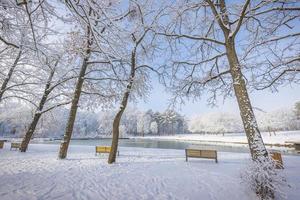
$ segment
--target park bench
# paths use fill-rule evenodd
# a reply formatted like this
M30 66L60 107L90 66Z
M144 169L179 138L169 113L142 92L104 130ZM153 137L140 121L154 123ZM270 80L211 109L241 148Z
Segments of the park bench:
M300 151L300 141L285 141L285 143L289 144L293 147L294 147L296 151Z
M4 140L0 140L0 149L2 149L4 145L5 140L4 142Z
M280 152L270 152L271 157L275 162L277 170L278 169L282 169L284 168L281 154Z
M295 150L300 151L300 142L295 142L294 144Z
M10 150L15 149L15 150L19 150L21 146L21 143L13 143L12 141L11 145Z
M215 150L208 150L192 149L185 149L186 159L186 161L188 161L188 157L199 158L201 158L214 159L216 163L218 162L217 157L217 151Z
M110 153L111 151L111 147L107 146L96 146L95 149L95 155L103 153ZM117 151L117 155L119 156L119 151Z

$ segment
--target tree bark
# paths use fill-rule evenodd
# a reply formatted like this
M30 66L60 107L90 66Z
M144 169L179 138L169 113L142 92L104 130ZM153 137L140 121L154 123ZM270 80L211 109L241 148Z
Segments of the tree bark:
M39 106L35 112L34 116L30 125L22 141L20 149L21 152L26 152L29 143L35 130L40 118L42 114L43 109L46 102L49 94L50 94L50 88L52 79L54 75L55 70L51 70L50 74L47 81L43 95L39 103ZM58 62L59 61L57 61L56 66Z
M4 93L5 93L7 85L11 78L15 68L21 57L22 53L22 52L20 49L15 60L13 64L10 68L8 73L1 86L0 93L0 103L1 101Z
M111 147L111 151L109 155L108 162L110 164L111 164L115 162L117 153L119 136L119 127L121 118L126 108L133 83L135 75L136 58L135 57L135 50L134 50L131 55L131 65L130 80L126 88L126 90L123 96L123 97L119 110L116 115L113 122L113 129L112 134L113 134Z
M78 103L80 98L81 93L84 80L85 73L87 68L88 64L87 64L89 57L86 57L83 62L78 79L76 85L75 92L74 90L73 98L71 103L71 107L67 124L63 140L61 144L59 154L59 158L62 159L66 158L67 154L68 147L69 145L73 130L74 124L76 117L78 107Z
M92 43L90 29L91 28L87 27L87 39L86 54L81 67L79 75L77 81L71 104L71 107L67 124L63 140L60 146L60 149L58 157L61 159L65 159L67 155L68 148L72 135L74 125L76 117L79 99L80 99L82 88L84 82L84 78L88 65L88 61L90 57L91 51L91 45Z
M252 107L249 96L247 90L245 81L242 73L241 68L236 52L235 48L234 39L229 38L226 43L227 56L229 63L230 67L230 71L233 81L233 86L235 94L238 104L245 132L247 137L250 150L251 154L253 160L257 160L257 159L262 156L267 158L268 154L262 139Z
M267 157L268 155L260 133L250 100L247 90L246 84L242 73L241 68L235 47L235 34L233 34L230 26L228 13L225 0L220 0L220 13L216 12L215 6L212 1L206 0L210 6L213 12L224 35L225 41L225 46L230 69L231 76L233 80L233 86L235 94L238 104L244 128L247 138L251 155L253 160L257 160L262 157ZM218 17L219 13L221 16L222 20ZM240 20L242 21L244 16L241 16ZM240 27L236 27L236 31L238 31ZM248 2L244 5L249 5L249 0Z

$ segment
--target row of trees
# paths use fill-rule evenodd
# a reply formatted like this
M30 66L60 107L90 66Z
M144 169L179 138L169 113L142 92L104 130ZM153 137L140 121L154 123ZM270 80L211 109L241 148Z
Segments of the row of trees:
M237 133L243 132L243 127L241 119L237 115L230 113L209 113L196 116L188 119L173 111L168 110L162 113L149 110L145 112L139 110L135 108L129 107L125 112L120 125L120 132L122 137L131 136L164 135L168 135L188 133L201 133L214 134ZM74 127L74 137L83 138L111 137L112 132L112 124L116 111L111 110L107 111L97 112L80 110L76 119ZM34 113L31 108L22 104L14 104L6 105L6 107L0 108L0 136L11 137L22 137L27 129L27 127L30 123L30 119ZM280 109L269 112L257 112L258 123L261 130L265 132L271 131L281 131L300 130L300 124L298 116L297 102L293 108ZM68 108L59 108L48 113L42 116L36 128L36 137L45 137L60 138L64 133L64 127L68 117Z
M17 99L30 103L37 108L21 145L21 151L25 152L41 115L53 109L70 103L71 106L63 140L58 157L62 159L66 158L78 107L95 107L120 105L112 124L112 149L108 162L115 162L118 143L120 122L129 100L144 97L149 89L149 79L153 73L166 85L174 97L173 102L183 101L186 97L199 99L203 93L211 94L208 102L214 104L217 96L236 96L244 129L247 136L250 150L253 160L261 163L268 159L268 154L262 140L249 96L249 91L267 89L276 90L282 83L299 83L299 25L299 3L293 0L283 1L278 0L266 1L257 0L240 2L220 0L180 1L129 0L121 3L113 0L96 1L92 0L39 1L20 0L18 6L14 0L2 0L0 4L0 32L1 83L0 102ZM262 185L257 188L260 195L273 195L271 188Z
M167 110L161 113L159 112L153 112L151 109L145 112L139 111L135 109L129 108L124 114L120 127L121 131L121 135L125 137L127 135L137 136L156 135L171 135L189 133L187 129L188 127L185 117L174 111ZM99 115L101 116L99 121L100 125L98 131L102 134L107 135L111 135L112 131L111 128L111 124L114 118L114 113L106 112Z
M243 125L241 119L237 115L230 113L207 113L209 114L200 115L192 117L189 121L189 131L196 133L205 133L209 134L211 133L216 134L235 133L239 133L243 132ZM256 112L258 124L261 131L267 132L272 131L283 131L300 130L300 121L296 114L296 111L292 108L286 108L284 109L280 109L268 112Z
M124 114L120 126L120 132L122 137L133 136L162 135L170 135L188 133L187 126L187 122L185 118L179 114L173 111L166 111L162 113L149 110L145 112L139 110L135 108L129 108ZM88 138L111 137L112 131L112 124L116 111L111 110L109 111L96 112L79 110L74 126L73 133L74 137L79 138ZM5 137L23 137L34 114L34 110L30 107L20 104L14 103L0 109L0 136ZM59 108L45 114L41 118L35 129L35 133L34 137L52 138L61 139L64 133L64 129L68 116L69 110L66 108Z

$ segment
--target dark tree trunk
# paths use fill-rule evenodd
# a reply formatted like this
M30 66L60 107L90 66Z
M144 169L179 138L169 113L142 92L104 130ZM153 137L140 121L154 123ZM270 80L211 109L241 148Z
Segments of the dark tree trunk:
M220 26L224 34L225 42L227 57L229 63L230 71L233 82L233 86L235 94L238 104L244 128L247 138L250 151L253 161L260 163L262 163L268 160L268 153L263 142L252 107L243 75L240 64L235 47L235 35L239 29L237 26L234 32L230 29L229 18L227 12L226 4L225 0L220 0L220 13L222 20L217 19ZM273 188L271 188L267 185L258 185L256 181L256 192L263 200L265 195L269 196L274 199L274 193ZM272 169L265 168L266 172L272 170ZM209 2L210 6L213 8L211 0ZM215 10L214 11L216 19L218 17ZM221 24L224 22L225 26ZM244 20L241 17L240 20Z
M251 154L253 160L257 160L262 157L267 157L268 155L260 133L250 100L247 90L245 80L242 73L241 68L235 47L235 35L231 35L233 34L230 26L228 13L225 0L219 0L220 12L221 20L216 12L215 7L212 1L207 0L223 32L225 40L225 46L230 69L231 76L233 81L233 86L235 94L238 104L244 128L248 141L249 147Z
M0 102L1 102L4 92L5 94L6 88L13 74L15 67L16 69L17 64L19 61L21 57L22 53L22 52L20 49L15 60L13 64L10 68L8 73L1 86L0 93Z
M113 135L112 139L111 150L110 155L109 153L108 163L111 164L115 162L117 153L119 136L119 129L120 121L124 111L125 111L130 93L133 83L135 75L135 67L136 63L135 59L135 49L132 53L131 58L131 65L130 80L128 84L121 103L119 110L116 115L113 122L113 130L112 135Z
M36 113L35 113L31 123L28 130L27 130L25 135L22 141L20 149L21 152L26 152L28 147L28 145L36 128L36 124L37 125L39 120L41 116L41 113L37 113L39 112L37 110Z
M252 159L255 160L261 156L266 157L268 156L265 146L262 139L252 107L249 96L247 90L245 82L241 69L239 61L236 53L234 41L229 39L226 44L227 56L229 62L231 75L233 80L233 85L235 94L238 104L245 132L247 137Z
M39 103L39 106L35 112L34 116L30 125L22 141L20 149L21 152L26 152L29 143L33 135L40 118L42 114L43 109L46 102L49 94L50 94L50 90L49 90L51 85L52 79L54 75L55 70L52 70L48 78L43 95ZM57 65L58 61L56 64Z
M72 101L68 120L64 136L63 140L61 144L59 154L59 158L62 159L66 158L68 148L72 134L77 112L78 104L80 97L84 80L85 73L88 65L87 63L89 58L87 57L86 57L83 62L77 82Z
M71 107L67 124L63 140L60 146L60 149L58 157L61 159L65 159L67 155L68 148L72 135L74 125L76 117L79 99L80 99L82 88L84 82L84 78L88 65L88 61L90 57L91 50L91 46L92 42L90 33L90 29L88 26L87 31L87 39L86 54L81 67L79 75L77 81L71 104Z

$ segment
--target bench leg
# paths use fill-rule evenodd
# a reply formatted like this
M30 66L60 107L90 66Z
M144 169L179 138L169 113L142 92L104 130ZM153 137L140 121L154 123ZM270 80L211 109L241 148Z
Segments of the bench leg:
M215 160L216 163L218 163L217 157Z
M186 163L188 161L188 157L186 155Z

